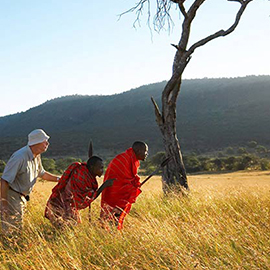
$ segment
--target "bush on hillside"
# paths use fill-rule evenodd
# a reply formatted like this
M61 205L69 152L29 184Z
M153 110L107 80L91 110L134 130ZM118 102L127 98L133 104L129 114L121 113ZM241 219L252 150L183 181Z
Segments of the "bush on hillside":
M267 148L264 146L260 145L259 144L256 148L257 153L262 154L267 153Z
M270 170L270 161L267 159L262 159L260 162L260 169L263 170Z
M202 170L202 168L200 160L196 156L192 155L193 156L184 156L184 159L183 157L184 162L187 172L198 172Z
M62 174L68 167L70 165L75 162L81 162L83 161L79 158L69 157L68 158L56 159L58 160L47 158L42 158L42 163L45 170L51 173L58 174Z
M159 152L155 154L151 159L151 163L154 165L158 166L163 162L161 161L165 160L166 156L165 157L165 152Z
M75 162L81 162L83 161L79 158L70 157L66 158L56 160L56 165L55 163L57 170L61 173L63 173L68 167L70 165Z
M6 163L2 160L0 160L0 173L3 173L4 169L6 165Z
M250 148L255 148L257 146L257 142L255 141L251 141L247 143L247 146Z
M51 173L58 174L59 172L56 167L56 163L54 159L44 158L42 158L42 164L45 170Z
M228 155L233 155L234 153L234 149L231 147L229 147L225 149L225 153Z
M237 151L238 154L241 155L248 154L248 152L245 147L239 147Z

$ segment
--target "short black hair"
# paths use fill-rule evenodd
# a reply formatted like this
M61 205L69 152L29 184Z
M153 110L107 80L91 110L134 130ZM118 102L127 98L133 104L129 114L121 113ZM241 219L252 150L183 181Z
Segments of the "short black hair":
M146 146L147 144L145 142L141 141L135 141L132 146L132 148L134 151L136 153L141 150L147 147Z
M99 157L97 156L93 156L89 158L87 162L87 167L89 170L91 166L92 167L95 166L98 161L102 161L100 162L104 161Z

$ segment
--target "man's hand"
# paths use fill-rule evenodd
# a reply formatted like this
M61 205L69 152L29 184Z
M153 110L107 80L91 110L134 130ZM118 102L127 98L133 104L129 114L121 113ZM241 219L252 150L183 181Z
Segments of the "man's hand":
M43 180L54 182L58 182L61 177L62 176L59 176L54 174L48 173L50 172L45 172L43 176L42 177Z
M116 179L114 177L113 179L109 179L104 182L97 191L96 194L95 198L93 199L96 199L104 189L113 185L113 183Z

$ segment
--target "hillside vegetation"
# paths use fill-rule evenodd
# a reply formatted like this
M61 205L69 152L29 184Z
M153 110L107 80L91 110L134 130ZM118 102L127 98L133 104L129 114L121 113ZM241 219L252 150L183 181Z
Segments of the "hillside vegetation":
M41 105L24 112L0 118L0 159L7 159L11 153L26 143L27 133L36 128L43 128L51 137L50 141L51 145L45 156L51 157L72 156L79 157L86 156L89 140L93 139L95 153L104 156L112 156L130 146L134 140L144 140L150 145L150 153L155 153L163 149L161 136L155 121L153 106L150 100L152 95L159 104L162 91L166 82L142 86L120 94L109 96L67 96L48 101ZM230 146L241 146L254 140L263 145L270 147L270 139L268 135L270 128L270 76L250 76L241 78L202 79L184 80L182 89L178 99L177 110L177 124L178 136L184 151L198 151L203 153L220 149Z
M92 206L92 224L87 223L87 210L83 212L83 223L75 228L62 231L55 231L47 220L43 216L45 204L53 184L41 182L37 184L27 212L25 228L21 241L17 244L12 242L7 246L0 245L0 269L58 270L69 269L80 270L91 269L140 270L165 269L170 270L211 269L226 270L230 269L261 270L270 268L270 221L269 217L270 199L270 171L265 172L249 172L222 174L206 174L189 176L189 181L192 192L189 197L183 198L177 194L167 197L162 196L160 177L152 178L143 188L143 192L138 198L129 216L125 219L124 228L121 232L112 230L111 232L102 229L98 221L99 211L99 201L94 202Z

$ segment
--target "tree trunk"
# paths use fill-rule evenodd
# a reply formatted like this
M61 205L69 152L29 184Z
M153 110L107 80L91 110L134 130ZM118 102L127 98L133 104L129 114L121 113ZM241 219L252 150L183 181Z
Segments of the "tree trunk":
M171 157L171 159L167 166L163 167L162 181L164 194L172 190L175 191L183 191L183 187L184 189L189 190L186 173L185 167L183 161L179 142L177 137L176 130L176 103L177 95L165 95L163 90L163 103L162 101L163 106L162 115L159 110L158 106L152 97L152 101L155 108L156 120L162 134L163 138L164 145L166 157ZM181 79L172 83L168 82L165 89L171 86L179 93L181 84Z
M171 190L182 190L181 187L184 187L187 191L189 188L188 186L186 172L181 153L179 141L178 141L174 126L174 123L166 122L164 125L164 131L163 136L165 151L167 157L172 157L171 161L168 164L163 170L162 181L164 194Z

